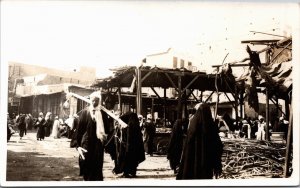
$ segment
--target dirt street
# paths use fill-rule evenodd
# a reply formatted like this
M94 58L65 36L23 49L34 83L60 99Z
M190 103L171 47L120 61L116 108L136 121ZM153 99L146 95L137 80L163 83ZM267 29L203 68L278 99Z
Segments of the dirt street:
M78 155L76 149L69 147L70 140L66 138L54 139L50 137L46 137L44 141L36 141L36 132L29 132L20 141L18 133L15 133L7 144L7 181L83 181L82 177L79 176ZM173 172L169 167L169 163L167 160L165 155L155 155L152 157L146 156L146 160L139 165L136 178L132 178L132 180L151 179L175 179ZM103 173L104 173L104 181L111 180L119 180L124 179L119 175L114 175L112 172L113 166L113 162L108 154L105 154Z

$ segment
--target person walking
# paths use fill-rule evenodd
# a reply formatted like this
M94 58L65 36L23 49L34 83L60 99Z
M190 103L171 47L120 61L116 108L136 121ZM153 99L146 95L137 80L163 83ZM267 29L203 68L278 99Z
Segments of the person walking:
M55 119L53 124L52 133L51 134L54 139L60 138L60 136L59 132L60 134L59 130L60 124L58 116L55 116Z
M212 179L213 177L218 178L222 171L221 157L223 150L223 145L218 134L218 130L217 126L214 122L212 117L210 107L204 103L200 103L195 106L196 110L195 114L191 117L189 123L187 132L187 136L184 147L178 173L176 179L180 180L185 179Z
M16 124L17 122L17 126L19 130L20 141L24 135L24 134L26 130L25 114L20 114L18 118L17 117L17 121Z
M128 112L123 115L119 118L128 125L126 128L121 128L118 126L116 126L116 133L115 142L115 147L117 151L112 158L114 158L115 162L115 167L112 171L116 174L123 173L123 177L130 178L135 177L138 165L145 160L145 154L143 144L143 140L141 130L139 123L138 117L136 113Z
M45 130L44 128L45 120L42 112L40 112L36 122L35 123L34 127L37 129L37 140L39 141L44 140L45 136Z
M177 119L174 124L171 135L170 141L168 147L167 154L167 158L169 161L171 169L174 171L174 174L177 174L178 167L180 163L181 156L183 145L183 122L181 119Z
M104 147L104 143L107 136L107 132L109 128L104 118L108 119L106 113L100 110L100 106L102 102L101 97L101 93L97 92L91 93L90 99L92 103L89 107L83 110L79 118L78 128L75 132L75 134L73 138L71 147L76 147L79 154L79 158L80 176L83 176L84 181L103 181L103 173Z
M146 122L144 124L144 146L145 150L148 155L153 156L154 144L154 139L156 131L156 128L153 122L152 121L152 115L148 113Z
M52 120L52 114L51 112L47 112L46 116L45 117L45 122L44 126L45 132L45 137L49 137L50 135L53 123Z

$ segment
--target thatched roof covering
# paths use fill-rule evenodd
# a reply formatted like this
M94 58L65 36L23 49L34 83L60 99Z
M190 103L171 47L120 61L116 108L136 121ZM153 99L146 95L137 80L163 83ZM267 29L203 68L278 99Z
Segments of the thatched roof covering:
M181 76L181 80L182 88L193 89L197 89L201 91L216 91L215 82L216 74L207 74L203 72L193 72L186 69L172 69L153 67L141 67L142 81L142 87L152 87L171 88L178 87L178 77ZM135 66L130 66L128 67L122 67L113 70L114 72L114 76L108 78L100 79L96 80L92 87L112 88L113 87L131 87L133 81L135 76L136 68ZM235 84L234 79L230 78L222 77L218 76L217 83L218 90L221 92L227 92L234 91ZM227 84L225 81L226 78Z

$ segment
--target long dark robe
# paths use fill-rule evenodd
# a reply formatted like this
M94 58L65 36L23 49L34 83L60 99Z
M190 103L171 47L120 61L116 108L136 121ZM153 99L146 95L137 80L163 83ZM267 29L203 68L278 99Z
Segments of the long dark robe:
M45 121L44 127L45 131L45 137L49 137L51 133L53 122L49 119L48 119L46 120Z
M96 133L96 122L92 118L90 114L89 109L84 109L79 118L78 127L73 138L71 142L71 147L82 147L88 151L84 154L85 158L84 161L80 156L79 158L80 176L83 176L84 180L89 181L103 181L103 171L102 173L103 168L104 146L105 143L102 143L100 139L97 138ZM107 124L107 116L105 112L101 111L104 124L106 134L110 129L109 124Z
M19 130L19 136L22 137L23 137L26 129L25 115L21 115L18 119L17 121L17 125Z
M154 139L156 131L156 129L154 123L150 122L145 122L144 125L144 148L147 154L148 154L152 155L154 150Z
M172 131L168 149L167 154L167 159L169 160L171 169L176 170L176 168L180 163L181 156L183 145L183 128L182 124L183 124L181 119L178 119L174 124Z
M139 123L138 117L136 113L128 112L120 117L124 122L128 124L128 127L121 129L117 128L116 132L118 137L116 138L115 143L116 152L114 153L117 157L111 157L115 159L115 167L113 171L117 174L122 173L125 175L131 175L135 177L138 165L145 160L145 155L141 130Z
M218 171L221 172L222 166L221 161L221 157L223 149L223 146L219 136L217 127L213 121L210 109L207 104L201 104L194 116L190 119L190 123L188 128L187 137L178 174L177 175L176 179L209 179L213 178L213 173Z
M45 120L43 117L40 122L37 118L37 120L34 127L37 128L37 137L38 141L40 139L44 139L45 135L45 130L44 128Z

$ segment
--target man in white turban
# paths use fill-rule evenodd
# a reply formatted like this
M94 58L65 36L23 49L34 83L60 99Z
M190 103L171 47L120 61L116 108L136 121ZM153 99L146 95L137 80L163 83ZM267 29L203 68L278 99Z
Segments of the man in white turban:
M104 143L106 139L106 130L109 127L105 127L105 124L103 120L104 116L107 120L106 114L100 110L101 100L101 95L98 91L90 95L91 104L88 108L84 109L80 115L79 119L78 128L71 142L75 144L71 147L76 147L79 154L79 158L80 174L84 179L86 181L103 181L103 175L102 171L103 167L104 147Z

